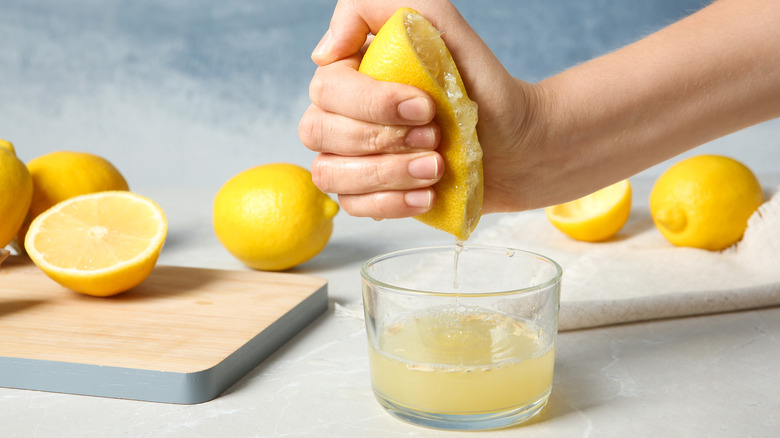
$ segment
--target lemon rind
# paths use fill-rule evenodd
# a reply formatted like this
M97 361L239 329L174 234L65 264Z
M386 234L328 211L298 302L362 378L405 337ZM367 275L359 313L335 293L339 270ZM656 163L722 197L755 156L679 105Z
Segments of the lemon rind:
M31 224L25 240L25 247L32 261L43 270L75 278L90 279L122 271L123 269L142 265L152 258L156 259L163 246L167 232L167 220L161 207L152 200L144 196L125 191L108 191L82 195L63 201L35 218ZM39 252L31 242L46 219L51 214L55 214L74 202L82 199L105 197L106 193L131 199L134 202L142 202L152 207L153 214L152 218L160 224L156 234L149 239L150 243L145 249L133 258L123 261L109 267L92 270L86 270L74 268L66 268L52 264L46 260L44 253Z

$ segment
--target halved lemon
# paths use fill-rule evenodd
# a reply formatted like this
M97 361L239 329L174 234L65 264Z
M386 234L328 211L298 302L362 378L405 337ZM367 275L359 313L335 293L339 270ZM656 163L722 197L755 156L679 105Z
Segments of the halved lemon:
M568 236L576 240L591 242L603 241L615 235L626 223L630 214L632 203L632 193L630 184L628 180L624 180L573 201L545 208L546 216L554 226Z
M25 240L25 247L33 262L51 278L63 286L75 291L96 296L109 296L128 290L140 284L153 270L167 234L167 221L163 211L154 201L140 195L124 191L109 191L77 196L59 203L42 213L32 222Z
M477 225L481 216L483 192L482 150L476 134L477 114L477 104L469 99L460 74L438 30L419 13L409 8L400 8L379 30L362 59L359 71L379 80L402 83L420 88L432 97L436 105L436 119L441 131L441 139L438 149L445 161L444 175L434 187L438 199L431 210L415 218L426 224L454 235L457 239L465 241Z

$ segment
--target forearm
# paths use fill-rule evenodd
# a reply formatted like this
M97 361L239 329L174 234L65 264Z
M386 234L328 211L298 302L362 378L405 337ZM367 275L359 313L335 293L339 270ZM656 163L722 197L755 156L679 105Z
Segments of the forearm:
M483 149L484 184L484 213L528 210L568 201L625 178L712 139L780 115L780 0L720 0L692 15L636 43L532 85L512 77L452 5L442 1L409 1L440 29L471 97L479 108L478 136ZM360 49L369 31L374 34L399 4L339 0L328 31L312 56L320 66L312 82L312 103L299 125L304 145L319 153L312 166L327 177L317 178L323 191L339 194L343 209L353 215L377 217L404 217L420 214L430 207L433 178L410 171L411 159L418 153L434 155L440 135L431 111L417 121L401 115L400 105L431 100L420 90L400 84L378 84L356 71ZM389 140L384 136L386 126L400 127L397 136ZM427 193L424 205L405 195ZM376 178L372 168L400 177Z
M580 192L558 195L570 197L578 196L634 174L695 146L754 124L780 116L780 4L775 0L720 0L698 12L636 43L547 79L535 86L545 102L542 114L545 131L540 137L551 151L549 166L558 166L582 183L569 185Z

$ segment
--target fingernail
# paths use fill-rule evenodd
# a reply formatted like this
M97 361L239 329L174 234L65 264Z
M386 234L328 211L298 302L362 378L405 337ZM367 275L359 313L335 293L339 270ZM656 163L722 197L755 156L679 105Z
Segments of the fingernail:
M429 126L423 127L416 127L408 131L404 140L406 145L412 148L425 149L435 148L436 134L434 127Z
M312 58L320 58L324 56L328 50L330 41L332 37L332 33L330 28L329 28L317 45L312 53Z
M412 191L405 193L404 198L405 201L408 206L418 208L427 208L431 207L432 199L432 193L430 189L420 190Z
M415 122L425 122L432 119L432 111L427 100L421 97L417 97L401 102L398 106L398 113L404 120Z
M411 176L418 179L435 179L438 177L439 167L438 157L434 154L414 159L408 165L408 171Z

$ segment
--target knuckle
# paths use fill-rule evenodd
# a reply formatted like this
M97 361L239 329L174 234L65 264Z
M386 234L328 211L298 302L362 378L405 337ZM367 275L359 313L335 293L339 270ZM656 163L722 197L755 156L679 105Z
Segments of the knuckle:
M331 167L318 156L312 163L311 169L312 181L321 191L331 193L332 191L333 173Z
M325 79L323 77L321 70L318 68L315 72L311 81L309 85L309 97L311 101L314 105L321 106L323 95L327 87Z
M300 139L304 146L313 151L320 151L320 134L322 127L322 121L320 116L310 109L303 116L300 121L298 127L298 134Z
M386 84L380 81L377 81L380 85L374 92L365 94L365 112L367 120L377 123L391 123L396 121L396 110L393 104L395 100L394 94Z
M383 152L385 148L384 146L380 127L380 131L378 132L370 130L364 130L361 142L364 146L366 154L372 155L379 154Z
M362 178L369 186L379 189L387 188L389 182L390 182L385 171L386 167L377 162L372 162L363 167Z

